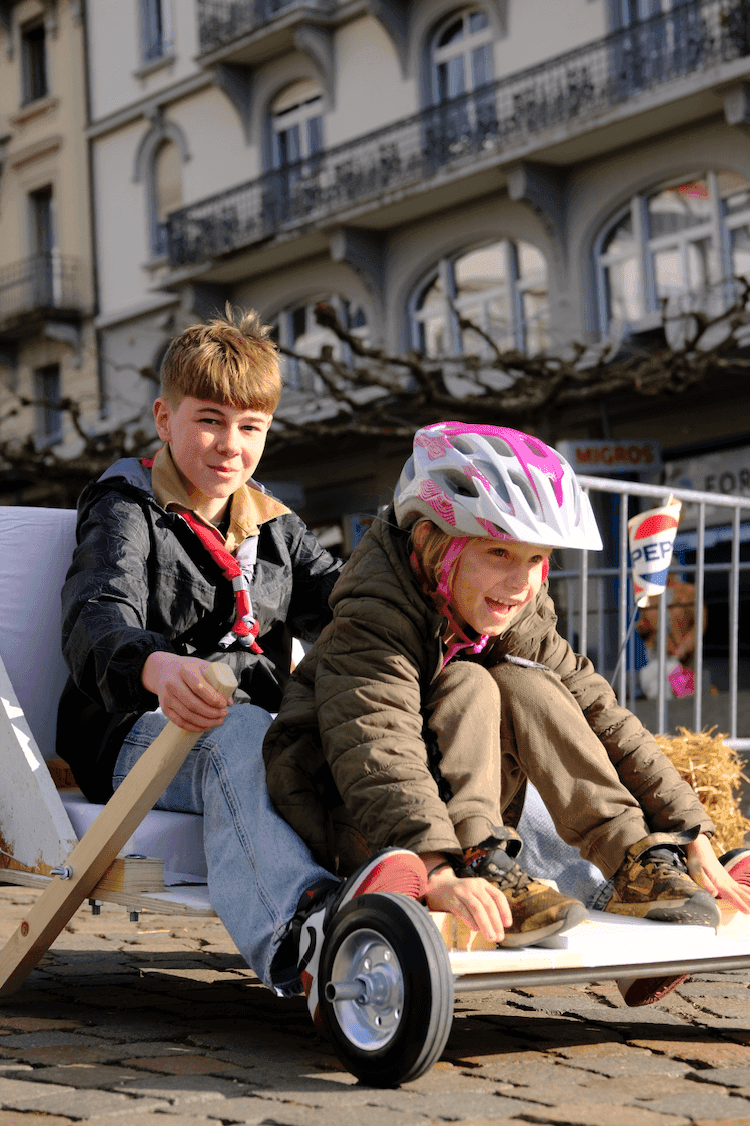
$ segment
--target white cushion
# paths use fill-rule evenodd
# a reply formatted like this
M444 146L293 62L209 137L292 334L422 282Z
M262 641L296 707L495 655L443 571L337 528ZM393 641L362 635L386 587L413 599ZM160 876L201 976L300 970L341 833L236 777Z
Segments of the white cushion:
M133 853L162 858L165 863L165 882L168 886L182 882L205 882L208 874L203 845L203 818L195 814L151 810L120 852L126 855ZM104 807L91 803L78 791L62 791L60 795L76 834L80 840Z
M57 705L68 674L61 652L61 616L60 593L74 549L76 512L71 510L15 507L0 507L0 655L40 751L45 758L54 757Z
M45 758L54 758L57 707L68 673L61 651L61 613L60 592L70 563L75 543L76 512L69 510L0 506L0 655L38 747ZM203 818L197 815L151 811L122 851L164 858L167 883L206 879L206 863L203 848ZM79 840L104 807L90 804L77 790L60 794Z

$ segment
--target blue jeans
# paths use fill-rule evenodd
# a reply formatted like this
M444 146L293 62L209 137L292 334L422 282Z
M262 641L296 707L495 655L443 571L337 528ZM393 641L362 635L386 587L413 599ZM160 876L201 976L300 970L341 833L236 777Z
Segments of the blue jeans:
M272 718L265 710L249 704L234 704L222 725L202 735L155 806L159 809L202 814L210 900L243 957L259 978L279 995L290 996L301 990L296 964L272 965L303 892L323 878L335 879L315 862L305 844L277 813L268 796L261 743ZM159 711L143 714L128 734L116 762L112 783L116 788L168 721Z
M537 790L528 783L523 810L518 826L518 832L523 842L523 848L519 860L521 867L532 876L554 880L561 892L578 899L589 909L602 909L612 894L613 886L611 881L605 881L601 871L594 865L582 858L577 848L567 844L558 835L551 817Z

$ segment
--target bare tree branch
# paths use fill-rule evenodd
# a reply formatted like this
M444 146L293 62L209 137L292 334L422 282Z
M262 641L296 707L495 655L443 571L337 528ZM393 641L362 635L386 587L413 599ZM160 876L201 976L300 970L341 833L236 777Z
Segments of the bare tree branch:
M296 366L306 390L288 388L269 434L267 450L271 457L297 444L328 443L342 437L410 439L417 425L448 418L466 422L496 420L533 431L560 410L630 397L647 401L668 400L726 374L741 381L750 370L750 282L741 277L732 281L734 300L714 315L700 308L672 313L664 302L661 321L668 344L653 349L627 341L618 347L612 340L593 346L575 342L554 354L501 349L491 335L454 309L460 332L477 336L478 351L436 359L413 350L401 355L370 345L342 324L331 307L321 301L316 308L316 321L331 333L335 343L323 345L318 356L306 356L282 347L280 353ZM157 445L149 412L134 415L110 430L87 427L83 405L69 397L58 404L21 397L6 390L0 404L0 423L17 422L20 411L30 408L58 409L76 438L71 457L68 448L40 447L32 437L0 439L0 469L19 479L45 482L62 503L73 504L83 485L120 457L150 454ZM154 369L112 364L118 371L128 368L150 382L159 379Z

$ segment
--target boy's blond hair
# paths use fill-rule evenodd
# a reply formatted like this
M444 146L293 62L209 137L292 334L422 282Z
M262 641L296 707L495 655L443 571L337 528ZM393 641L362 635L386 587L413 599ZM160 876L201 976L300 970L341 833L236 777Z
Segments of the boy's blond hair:
M273 414L280 398L281 384L277 347L269 337L270 327L263 324L258 314L253 310L235 312L227 302L224 318L219 316L205 324L198 324L188 328L172 341L161 365L161 394L175 410L186 396L250 410Z

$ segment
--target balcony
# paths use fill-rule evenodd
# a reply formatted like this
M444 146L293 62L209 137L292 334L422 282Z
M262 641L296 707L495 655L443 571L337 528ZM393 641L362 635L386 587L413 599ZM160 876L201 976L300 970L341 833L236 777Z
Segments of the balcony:
M746 74L750 46L750 0L688 0L669 11L445 103L435 106L299 163L284 167L172 213L167 224L170 267L179 269L207 262L245 247L296 236L336 219L374 226L388 225L387 207L392 207L395 221L404 221L403 200L451 181L480 177L483 171L527 157L565 164L684 122L720 112L723 104L711 87ZM475 180L486 192L489 181Z
M233 56L238 49L242 51L242 40L253 35L290 15L329 15L336 6L335 0L198 0L198 27L199 53L203 55L230 49ZM243 61L233 57L232 61Z
M0 269L0 342L19 341L38 334L46 321L78 322L83 315L85 306L82 264L79 259L54 252L32 256Z

